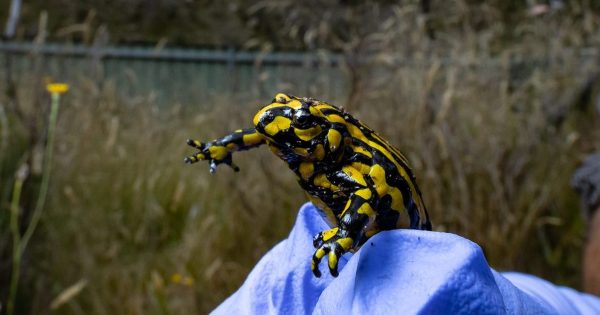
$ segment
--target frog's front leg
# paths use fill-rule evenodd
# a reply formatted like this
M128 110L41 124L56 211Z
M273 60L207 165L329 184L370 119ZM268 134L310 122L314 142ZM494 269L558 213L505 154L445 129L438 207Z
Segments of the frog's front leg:
M316 277L320 277L321 273L318 265L324 256L328 255L328 266L332 276L338 277L338 262L340 257L345 253L358 247L358 242L363 236L365 232L365 228L370 219L374 219L375 213L372 205L376 202L377 194L371 184L366 187L358 190L352 194L340 216L340 221L339 226L322 232L316 235L313 240L313 244L316 249L311 262L311 270Z
M253 128L247 128L238 130L222 138L211 141L207 143L203 143L197 140L188 139L187 144L199 150L196 154L189 156L184 159L184 162L191 164L203 160L208 160L210 164L210 172L213 174L219 164L224 163L230 166L237 172L240 169L232 162L232 152L246 150L265 144L265 138Z

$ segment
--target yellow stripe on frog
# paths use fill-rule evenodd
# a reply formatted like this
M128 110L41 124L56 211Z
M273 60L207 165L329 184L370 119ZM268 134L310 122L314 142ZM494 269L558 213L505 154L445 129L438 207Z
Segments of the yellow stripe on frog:
M268 135L273 136L282 130L286 130L290 128L291 124L291 120L288 118L280 116L277 116L273 121L265 126L265 131Z
M311 140L322 132L322 128L318 125L316 126L311 128L303 129L298 128L294 128L294 133L302 140L306 141L310 141Z

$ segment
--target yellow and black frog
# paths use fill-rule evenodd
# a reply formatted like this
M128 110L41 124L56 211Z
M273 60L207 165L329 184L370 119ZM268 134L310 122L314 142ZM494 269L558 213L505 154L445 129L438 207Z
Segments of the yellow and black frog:
M254 127L238 130L222 138L206 143L193 140L186 141L189 145L199 150L196 154L185 158L185 163L194 163L203 160L209 161L211 174L221 162L230 165L236 172L240 169L232 163L232 152L246 150L265 144L284 161L297 176L299 183L310 199L323 213L332 228L315 235L313 242L315 249L310 268L316 277L322 276L318 266L322 258L327 255L330 274L338 276L338 260L343 253L356 251L367 239L380 231L401 228L431 230L431 224L416 181L405 157L395 148L368 127L340 108L311 98L302 98L278 93L271 103L260 109L253 119Z

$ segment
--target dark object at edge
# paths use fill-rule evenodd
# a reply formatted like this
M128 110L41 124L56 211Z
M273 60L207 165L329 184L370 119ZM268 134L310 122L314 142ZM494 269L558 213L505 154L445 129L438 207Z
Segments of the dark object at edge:
M575 171L571 180L571 185L580 195L585 209L585 219L591 219L594 213L600 204L600 153L596 153L588 157L580 167Z

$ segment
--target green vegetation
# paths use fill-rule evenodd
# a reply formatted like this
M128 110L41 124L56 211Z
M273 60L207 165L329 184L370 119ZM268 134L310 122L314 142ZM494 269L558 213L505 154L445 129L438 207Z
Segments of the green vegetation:
M565 285L579 286L581 248L585 233L576 196L569 187L570 175L583 156L599 148L597 122L590 97L600 90L600 83L593 80L599 69L596 59L581 56L585 53L597 57L599 53L586 47L598 47L600 18L592 4L584 1L571 3L565 11L525 17L516 24L496 5L452 1L441 26L442 11L434 11L430 24L437 31L432 39L417 5L396 6L380 0L380 7L362 11L361 17L347 18L359 32L358 22L374 21L360 33L341 34L323 26L323 43L301 40L297 47L341 49L349 58L343 66L353 85L347 98L328 101L346 108L405 152L415 170L436 230L460 234L480 244L495 269L526 271ZM267 149L238 154L239 174L222 167L211 177L207 165L183 165L182 158L191 152L185 144L185 138L210 139L251 124L251 117L259 105L269 101L242 93L197 101L214 105L209 111L175 105L159 110L151 95L138 94L124 99L114 82L93 80L82 74L62 100L58 117L47 201L38 227L24 254L15 314L107 314L163 314L206 313L238 287L251 268L268 249L286 236L305 197L289 171ZM43 70L20 75L14 91L9 90L0 97L0 300L7 301L11 262L10 201L19 168L25 160L31 171L24 181L19 207L22 234L29 224L40 187L50 101L45 89ZM293 25L320 26L309 12L300 11L276 36L298 43L310 28L293 31ZM287 2L280 7L254 8L275 19L285 9L300 10ZM333 2L322 13L335 12ZM262 45L273 44L268 40L257 40Z

